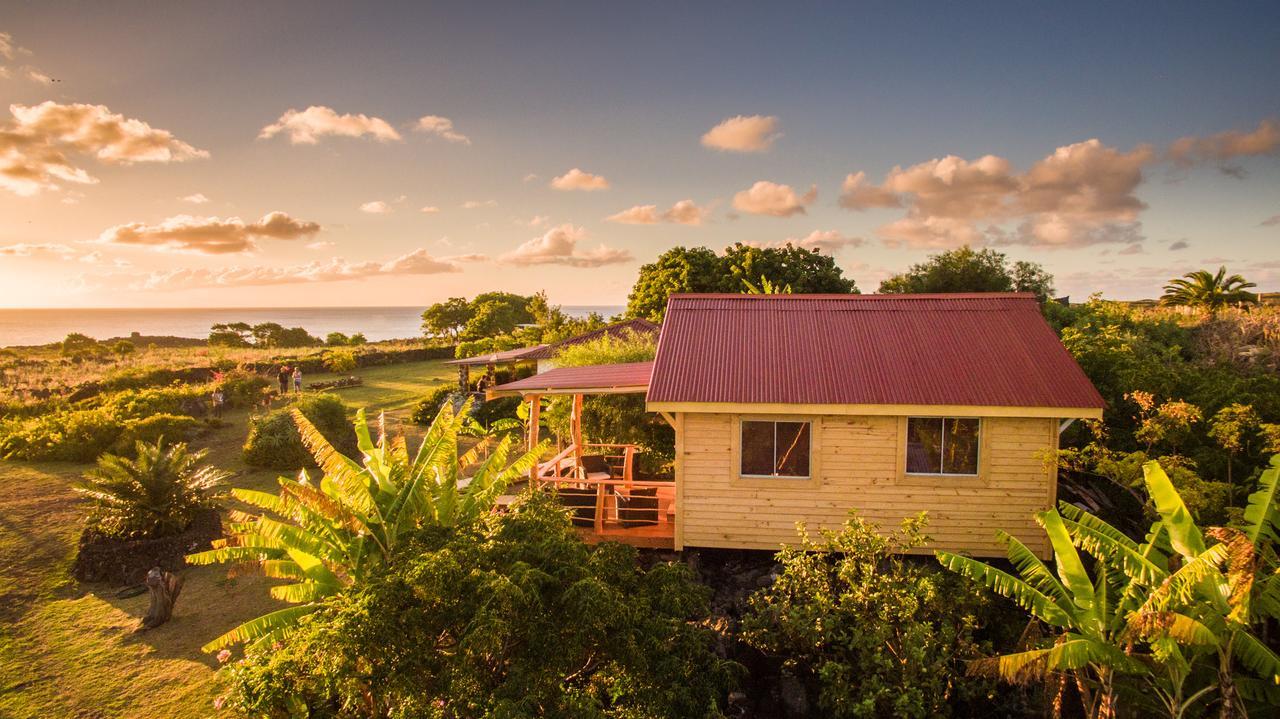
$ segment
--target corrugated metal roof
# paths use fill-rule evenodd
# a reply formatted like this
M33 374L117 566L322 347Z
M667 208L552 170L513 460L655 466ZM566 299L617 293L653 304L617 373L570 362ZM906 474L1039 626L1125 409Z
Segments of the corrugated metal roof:
M446 364L472 366L504 363L530 359L529 354L542 349L547 345L538 345L531 347L524 347L471 357L446 361Z
M656 333L660 330L658 325L648 320L640 318L616 323L588 332L537 348L524 355L521 359L536 360L551 359L561 350L567 347L595 340L604 336L619 338L629 333L640 334Z
M672 295L669 301L647 400L652 402L716 402L805 404L886 404L1101 408L1104 401L1043 318L1034 295L1015 293L936 295Z
M526 378L494 387L491 391L494 395L536 393L554 394L585 390L644 391L648 386L654 363L650 362L631 363L557 368Z

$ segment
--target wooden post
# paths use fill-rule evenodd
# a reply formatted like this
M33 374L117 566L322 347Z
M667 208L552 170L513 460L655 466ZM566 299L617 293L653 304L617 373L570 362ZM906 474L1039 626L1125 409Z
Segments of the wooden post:
M580 467L583 453L582 427L581 426L583 406L583 394L574 394L573 399L571 417L571 434L575 449L574 453L575 457L575 461Z
M528 449L531 450L539 443L540 405L540 395L526 395L524 399L530 403L528 438ZM536 482L538 469L537 463L530 470L530 475L531 483Z
M138 631L152 629L160 626L170 619L175 605L183 585L183 578L166 571L162 571L159 567L154 567L146 574L145 583L150 593L150 606Z

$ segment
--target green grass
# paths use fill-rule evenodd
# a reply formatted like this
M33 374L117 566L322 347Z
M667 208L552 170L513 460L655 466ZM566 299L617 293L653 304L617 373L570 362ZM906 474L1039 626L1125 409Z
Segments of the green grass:
M253 576L227 579L226 567L191 567L184 571L185 585L170 623L144 634L133 631L147 607L147 596L115 599L116 587L78 583L68 576L80 530L82 507L69 486L89 465L0 461L0 717L19 719L42 717L205 717L217 715L212 703L218 692L215 658L199 651L200 646L239 623L281 605L267 595L268 580ZM390 426L401 426L408 434L407 413L417 399L456 376L451 368L437 361L360 369L354 373L366 381L362 387L335 391L352 409L363 407L372 415L386 410ZM211 462L234 473L230 486L274 490L277 472L246 467L240 460L248 413L228 413L225 425L192 444L210 449ZM310 375L306 382L329 380L330 376Z

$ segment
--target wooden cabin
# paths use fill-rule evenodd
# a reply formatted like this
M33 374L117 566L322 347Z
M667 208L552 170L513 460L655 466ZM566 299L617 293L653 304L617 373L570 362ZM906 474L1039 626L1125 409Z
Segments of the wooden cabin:
M1056 452L1060 431L1077 418L1101 418L1103 400L1043 318L1033 294L941 295L672 295L654 363L554 369L498 388L496 394L519 394L531 399L548 394L574 394L574 440L567 451L535 470L535 481L597 494L591 528L595 535L626 540L636 523L622 523L620 508L631 506L633 481L629 461L617 471L585 472L589 450L581 442L581 395L608 392L645 392L647 410L658 413L674 428L676 443L674 481L655 488L657 515L640 544L649 546L773 549L795 541L797 522L812 528L840 526L851 509L888 529L910 514L928 511L932 547L995 557L1003 554L995 530L1007 530L1045 557L1051 550L1031 515L1056 503Z

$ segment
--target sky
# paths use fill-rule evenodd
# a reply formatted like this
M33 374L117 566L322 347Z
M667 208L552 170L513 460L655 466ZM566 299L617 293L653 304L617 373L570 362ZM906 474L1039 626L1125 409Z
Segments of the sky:
M1157 296L1168 278L1223 264L1272 292L1280 284L1280 3L674 3L69 3L8 1L0 15L0 307L214 307L416 305L492 290L547 293L556 304L622 305L641 265L674 246L797 245L828 252L864 292L930 254L967 244L1044 264L1062 294L1130 299Z

